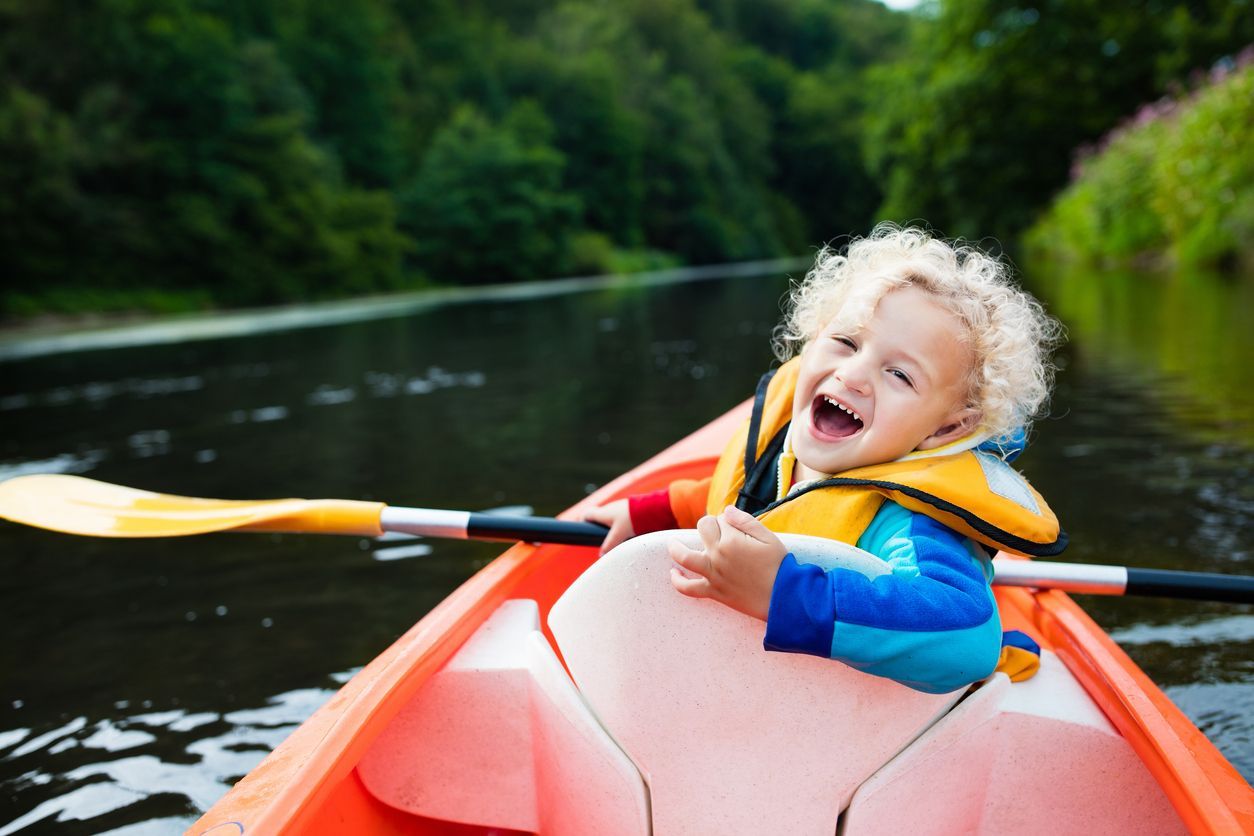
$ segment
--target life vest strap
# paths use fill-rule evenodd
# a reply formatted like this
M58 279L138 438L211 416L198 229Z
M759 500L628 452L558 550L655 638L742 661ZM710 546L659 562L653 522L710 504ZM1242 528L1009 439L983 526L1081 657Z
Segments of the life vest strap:
M777 369L771 369L762 375L756 387L746 443L744 470L746 475L752 472L757 458L757 443L760 432L763 413L769 384L776 374Z
M747 472L745 483L738 493L736 507L751 514L756 514L772 503L778 494L777 475L777 463L783 449L789 425L785 424L775 435L765 449L751 471Z
M782 504L811 491L832 487L869 487L883 493L895 492L921 502L960 519L974 531L987 538L999 547L1034 557L1048 557L1057 555L1065 549L1068 542L1067 534L1060 529L1055 541L1044 543L1029 540L1007 531L960 506L918 488L890 481L844 477L833 477L812 483L766 506L759 514L768 512Z
M757 457L757 446L769 385L778 370L774 368L769 370L760 377L755 392L746 441L744 460L744 484L737 496L736 507L752 514L764 507L774 498L773 484L763 478L761 471L763 462L770 464L777 458L783 442L784 431L779 432L764 451L762 457Z

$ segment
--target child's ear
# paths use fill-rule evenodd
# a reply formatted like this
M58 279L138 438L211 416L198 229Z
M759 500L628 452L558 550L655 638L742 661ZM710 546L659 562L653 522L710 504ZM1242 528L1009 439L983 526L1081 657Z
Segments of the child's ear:
M950 414L936 431L925 439L916 449L921 450L928 450L935 449L957 440L970 433L977 427L982 417L981 411L974 407L963 407Z

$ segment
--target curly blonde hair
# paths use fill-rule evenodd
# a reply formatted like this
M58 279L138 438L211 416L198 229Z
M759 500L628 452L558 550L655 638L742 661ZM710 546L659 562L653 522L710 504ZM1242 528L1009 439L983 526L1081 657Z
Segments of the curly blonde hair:
M869 320L881 298L895 289L913 285L933 295L938 303L958 317L976 360L969 373L966 404L981 410L981 429L996 438L1024 428L1045 409L1052 386L1055 368L1050 359L1064 332L1059 322L1046 314L1039 302L1013 284L1009 265L963 242L948 243L923 229L880 223L867 238L854 239L843 254L824 247L804 280L792 287L785 303L785 319L776 330L774 344L777 356L783 361L800 352L835 316L855 329Z

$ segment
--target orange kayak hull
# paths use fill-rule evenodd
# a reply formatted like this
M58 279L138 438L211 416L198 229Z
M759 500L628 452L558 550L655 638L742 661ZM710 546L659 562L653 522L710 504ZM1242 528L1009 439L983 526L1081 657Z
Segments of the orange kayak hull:
M521 597L537 601L543 625L553 604L598 555L588 547L516 544L466 582L365 667L186 831L195 834L439 833L462 834L486 832L483 828L421 818L378 802L363 785L356 766L397 715L504 601ZM1109 636L1065 594L999 587L996 593L1005 629L1022 629L1060 657L1098 707L1131 746L1191 832L1203 833L1254 833L1254 791L1230 763ZM702 477L712 471L725 440L743 419L748 405L742 405L617 479L560 516L576 519L584 508L633 493L659 488L678 478Z

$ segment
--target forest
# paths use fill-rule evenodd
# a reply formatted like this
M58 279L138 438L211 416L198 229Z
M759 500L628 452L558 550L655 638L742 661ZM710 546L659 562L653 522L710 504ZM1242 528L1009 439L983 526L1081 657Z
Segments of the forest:
M942 234L1014 244L1072 181L1077 157L1153 101L1195 98L1200 76L1254 42L1254 11L1247 0L1070 0L933 2L899 13L870 0L343 0L8 0L0 5L0 247L4 262L0 314L10 319L45 312L232 307L380 293L433 285L498 283L795 255L866 230L878 220L923 220ZM1234 117L1250 125L1248 99ZM1249 196L1249 162L1238 175Z

